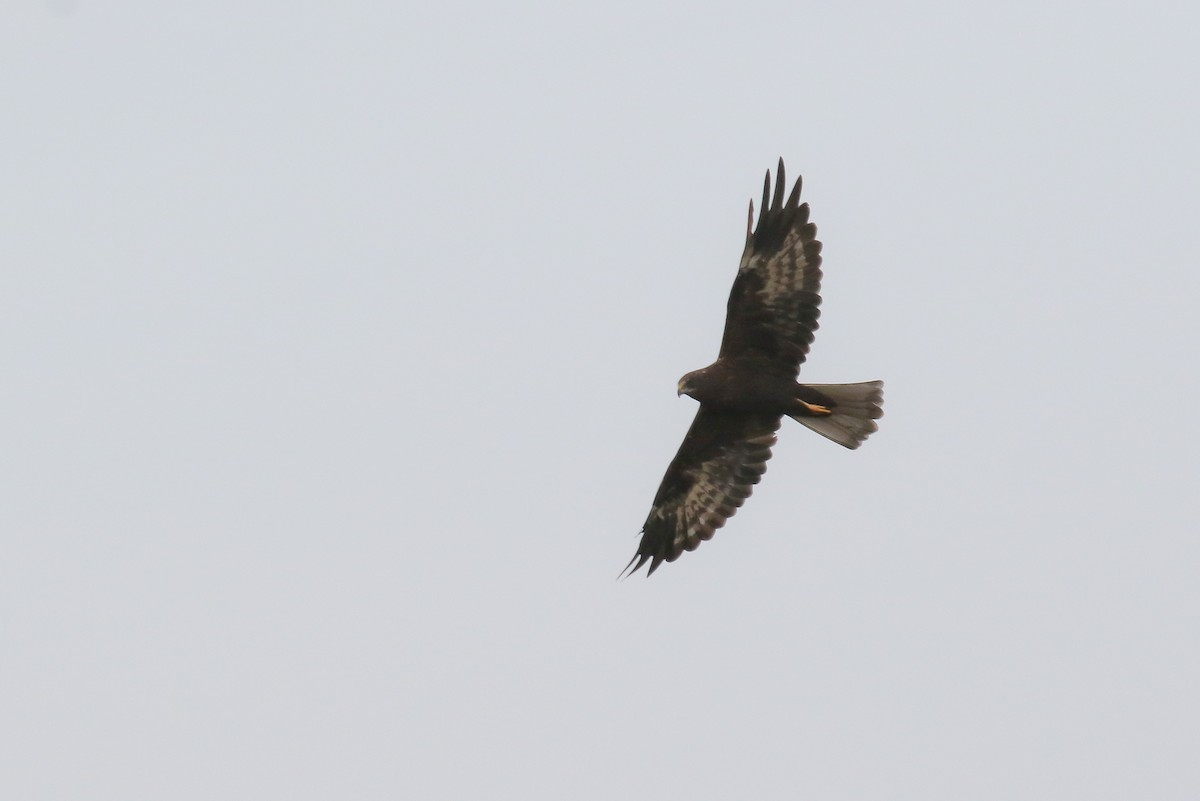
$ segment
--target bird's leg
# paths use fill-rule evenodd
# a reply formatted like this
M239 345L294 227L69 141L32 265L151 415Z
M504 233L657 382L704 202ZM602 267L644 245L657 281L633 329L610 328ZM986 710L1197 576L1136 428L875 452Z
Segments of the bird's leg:
M831 409L822 405L809 403L803 400L798 399L800 404L810 412L816 415L828 415L832 413Z

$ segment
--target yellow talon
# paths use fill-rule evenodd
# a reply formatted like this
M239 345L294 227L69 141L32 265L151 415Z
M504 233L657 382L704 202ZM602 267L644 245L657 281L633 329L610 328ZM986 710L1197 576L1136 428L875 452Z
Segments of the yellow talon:
M799 402L809 411L818 415L828 415L832 413L831 409L822 405L817 404L813 404L800 400Z

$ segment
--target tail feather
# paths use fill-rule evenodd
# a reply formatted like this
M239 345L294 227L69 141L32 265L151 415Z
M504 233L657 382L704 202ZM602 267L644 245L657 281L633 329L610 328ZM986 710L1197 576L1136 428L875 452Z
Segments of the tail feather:
M857 449L867 437L878 429L875 420L882 416L883 381L873 381L851 384L806 384L832 401L832 414L819 416L805 416L791 415L794 420L839 444L851 449Z

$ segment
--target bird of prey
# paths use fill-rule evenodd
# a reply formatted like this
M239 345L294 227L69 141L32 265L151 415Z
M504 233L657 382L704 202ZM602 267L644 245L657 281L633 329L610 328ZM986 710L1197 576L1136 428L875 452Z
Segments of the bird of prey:
M816 226L809 221L809 204L799 202L802 182L799 178L785 201L784 164L780 158L772 197L770 170L766 173L760 217L753 231L754 203L751 199L745 247L727 305L726 325L717 360L707 367L685 374L678 382L678 393L700 401L699 410L676 456L669 465L643 527L640 545L623 574L633 574L649 561L649 576L665 561L670 563L710 538L745 501L764 473L784 415L849 449L857 448L876 429L881 412L883 381L848 384L800 384L796 380L818 326L821 272L821 242L816 239Z

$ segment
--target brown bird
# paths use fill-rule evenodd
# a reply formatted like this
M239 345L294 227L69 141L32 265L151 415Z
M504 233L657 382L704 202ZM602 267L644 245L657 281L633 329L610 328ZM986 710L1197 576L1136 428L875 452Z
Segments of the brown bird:
M745 248L728 302L726 324L718 358L713 364L682 376L677 391L700 402L699 410L679 450L667 470L644 525L640 545L623 574L632 574L650 561L649 574L710 538L741 507L765 472L783 415L850 449L857 448L877 427L875 420L882 416L882 381L847 384L799 384L796 380L818 326L821 272L821 242L816 239L816 226L809 221L809 205L799 203L802 178L784 201L784 164L780 159L773 197L769 169L764 184L761 215L753 231L754 205L751 199Z

